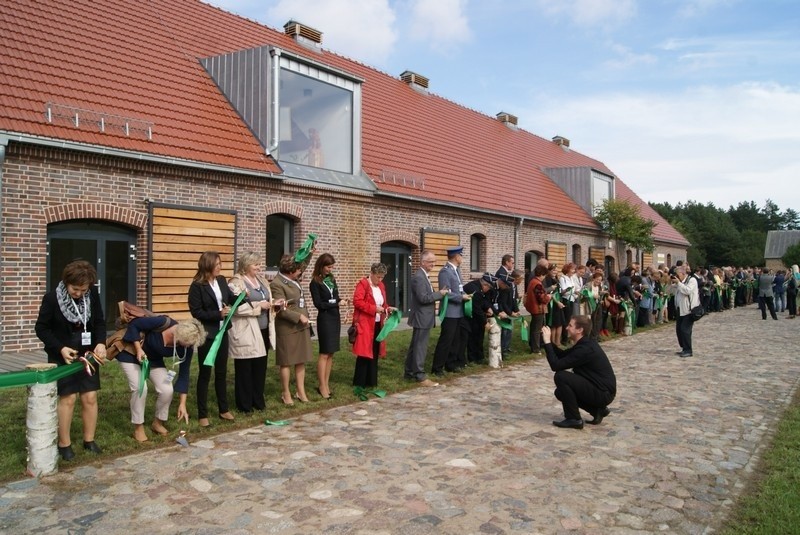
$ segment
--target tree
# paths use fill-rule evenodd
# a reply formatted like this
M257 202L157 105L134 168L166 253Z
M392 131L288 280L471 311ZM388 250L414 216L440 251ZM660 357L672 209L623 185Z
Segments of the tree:
M606 199L596 210L595 219L601 229L617 242L617 258L621 263L625 245L650 252L655 248L652 232L656 224L652 221L641 216L638 207L625 200L619 199Z
M781 258L782 261L785 266L800 265L800 242L798 244L788 247L785 253Z

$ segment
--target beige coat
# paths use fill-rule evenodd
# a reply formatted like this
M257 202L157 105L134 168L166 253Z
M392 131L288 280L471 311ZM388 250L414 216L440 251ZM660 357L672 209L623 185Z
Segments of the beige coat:
M304 296L299 285L279 274L273 279L270 287L273 301L283 299L289 304L278 312L275 319L276 342L276 360L279 366L288 366L305 363L312 359L312 346L309 326L301 323L301 316L308 317L308 306L310 302L310 296ZM299 306L303 298L303 307Z
M262 312L261 306L244 301L236 310L231 320L231 327L228 332L229 346L229 357L235 359L242 359L264 357L267 353L262 334L258 324L258 318ZM233 293L238 296L242 291L246 291L246 287L242 279L237 275L228 282ZM274 333L274 322L270 321L270 325Z

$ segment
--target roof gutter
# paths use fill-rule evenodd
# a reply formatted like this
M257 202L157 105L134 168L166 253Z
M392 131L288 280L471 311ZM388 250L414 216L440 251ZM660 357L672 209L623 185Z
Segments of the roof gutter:
M212 171L264 178L282 179L282 177L271 172L265 172L208 163L135 151L90 144L13 132L0 131L0 143L11 141L49 147L64 149L149 162Z

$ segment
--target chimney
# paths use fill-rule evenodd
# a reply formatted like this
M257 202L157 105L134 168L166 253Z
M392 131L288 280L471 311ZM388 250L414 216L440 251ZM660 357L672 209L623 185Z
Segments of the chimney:
M311 48L320 48L322 39L322 33L315 29L294 20L291 20L284 25L285 34L295 39L298 43Z
M556 136L551 139L555 144L566 148L569 148L570 144L570 140L562 136Z
M413 88L417 89L428 90L429 84L429 79L419 74L407 70L403 72L400 76L401 80L409 85Z
M518 123L518 119L516 116L506 112L500 111L496 116L499 121L510 127L516 127Z

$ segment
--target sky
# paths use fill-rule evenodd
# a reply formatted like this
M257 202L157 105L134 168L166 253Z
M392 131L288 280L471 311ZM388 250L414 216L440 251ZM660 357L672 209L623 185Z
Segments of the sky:
M692 201L725 209L752 200L761 208L769 198L782 210L800 208L800 0L206 0L214 5L280 30L288 20L296 20L323 32L323 47L395 76L408 69L430 78L430 92L492 117L502 110L517 116L520 128L547 139L559 135L569 139L572 149L601 161L646 201L676 204Z

